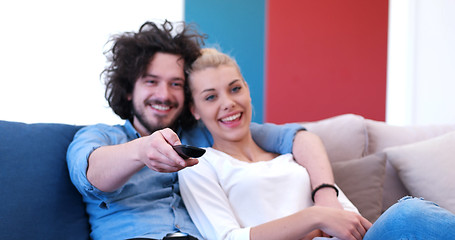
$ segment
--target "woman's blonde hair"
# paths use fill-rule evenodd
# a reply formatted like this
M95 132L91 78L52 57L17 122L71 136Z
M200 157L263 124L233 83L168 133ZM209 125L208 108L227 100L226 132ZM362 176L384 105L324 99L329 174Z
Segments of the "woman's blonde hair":
M203 48L205 49L201 49L201 56L196 59L191 66L191 68L189 71L189 76L193 72L199 71L208 68L213 67L215 68L222 65L226 65L235 67L239 72L240 74L240 68L234 58L233 58L226 54L221 52L214 48Z

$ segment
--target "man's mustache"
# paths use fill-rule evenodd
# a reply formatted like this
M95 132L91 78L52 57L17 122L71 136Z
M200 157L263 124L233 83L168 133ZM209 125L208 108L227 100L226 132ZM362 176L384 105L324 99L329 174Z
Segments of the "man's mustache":
M163 101L155 99L149 99L151 100L146 100L145 103L147 105L154 105L152 104L161 105L168 106L174 108L176 108L180 105L179 104L178 102L173 102L169 100Z

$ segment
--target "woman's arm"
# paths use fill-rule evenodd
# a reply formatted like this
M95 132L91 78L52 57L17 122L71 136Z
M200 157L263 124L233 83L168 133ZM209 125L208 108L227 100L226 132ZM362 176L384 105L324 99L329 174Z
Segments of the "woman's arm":
M294 239L301 239L315 229L320 229L331 236L347 240L362 239L366 232L372 225L370 222L356 213L343 210L324 207L318 207L314 206L303 210L289 216L265 223L255 227L251 228L251 240Z
M324 146L320 138L316 135L310 132L306 131L304 127L296 123L292 123L281 125L269 124L271 123L261 124L251 123L251 130L253 138L260 147L269 152L284 154L292 152L297 162L306 168L310 176L312 187L313 189L323 183L334 184L334 179L332 169ZM342 209L341 205L336 198L336 192L332 189L328 188L324 188L316 192L315 199L315 205L331 207Z
M296 135L293 146L293 154L295 159L298 163L306 168L310 176L312 189L314 189L322 184L334 184L334 179L332 169L324 146L320 138L316 135L307 131L299 131ZM331 188L322 188L317 191L314 198L315 202L315 205L343 209L343 208L337 198L336 192Z

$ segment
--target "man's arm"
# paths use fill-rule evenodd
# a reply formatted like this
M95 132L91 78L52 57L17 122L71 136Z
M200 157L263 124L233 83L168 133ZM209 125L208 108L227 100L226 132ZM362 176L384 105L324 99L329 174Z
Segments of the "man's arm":
M321 139L316 135L307 131L299 131L295 137L292 150L295 159L298 163L306 168L310 176L312 189L314 189L322 184L334 184L334 179L332 170L327 153ZM338 200L336 192L333 188L322 188L317 191L314 198L315 202L315 205L344 209Z
M265 150L265 151L282 154L292 153L292 149L294 138L297 132L305 129L302 125L295 123L291 123L280 125L269 123L259 124L255 123L251 123L250 127L254 141L258 144L258 146Z
M133 175L145 166L153 170L160 172L175 172L185 167L195 165L199 160L193 159L184 160L173 150L172 146L180 143L178 136L170 129L164 129L155 132L149 136L139 138L123 144L100 147L92 152L88 159L87 178L90 183L101 191L108 192L112 192L125 184L129 179Z

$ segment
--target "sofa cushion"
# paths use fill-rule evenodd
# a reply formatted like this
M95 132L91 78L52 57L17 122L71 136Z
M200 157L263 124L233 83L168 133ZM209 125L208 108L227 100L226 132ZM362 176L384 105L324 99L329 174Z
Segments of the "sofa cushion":
M450 187L455 181L455 175L452 173L455 168L455 131L435 138L407 145L389 148L385 150L388 160L393 165L404 184L413 196L419 197L423 197L428 200L433 201L443 207L454 213L455 213L455 193L454 189Z
M322 120L313 122L304 122L300 123L309 130L319 136L324 144L331 162L335 162L354 159L364 156L366 149L367 138L366 127L362 116L351 114L345 114Z
M455 124L421 125L423 126L395 126L383 122L367 119L365 121L368 132L368 140L369 138L367 155L383 151L386 148L408 144L432 138L455 130ZM385 210L395 203L404 196L409 195L409 192L403 184L396 172L396 171L388 161L386 164L386 175L384 185L384 192L388 192L383 196L383 210Z
M358 209L362 216L373 222L382 214L382 203L383 185L385 173L385 154L378 154L370 155L363 158L337 162L333 162L332 165L336 184L340 187L345 194Z
M369 119L366 119L365 121L368 132L368 137L369 141L368 146L368 150L367 154L371 154L382 151L386 148L396 146L412 143L425 140L442 135L451 131L455 131L455 124L441 124L437 125L415 126L396 126L388 124L384 122L377 121Z
M70 181L66 164L66 150L75 133L80 127L62 124L28 124L16 122L0 121L0 194L1 198L0 205L0 239L89 239L89 228L88 219L85 213L85 208L80 195Z

